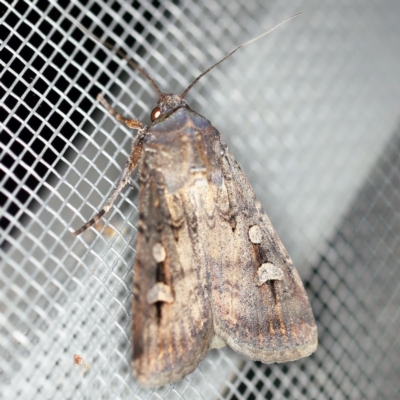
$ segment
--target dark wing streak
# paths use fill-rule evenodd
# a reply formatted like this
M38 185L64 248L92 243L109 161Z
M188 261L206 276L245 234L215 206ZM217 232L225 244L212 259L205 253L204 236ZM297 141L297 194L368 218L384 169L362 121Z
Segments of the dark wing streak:
M155 172L157 177L158 189L158 197L163 216L163 221L162 225L163 229L162 239L161 243L165 246L167 253L167 257L171 258L171 260L179 260L179 255L177 251L175 239L173 235L174 224L164 190L165 184L163 175L159 172ZM166 345L168 342L173 343L175 353L184 352L186 348L190 347L190 341L187 334L184 329L184 324L178 324L179 336L172 337L172 330L169 331L169 339L165 341ZM178 322L171 319L172 312L166 313L167 317L165 323L166 326L176 326ZM178 366L174 374L179 375L179 379L188 373L187 371L186 373L187 367L183 366L183 367ZM168 283L172 285L173 289L173 282L171 270L175 266L170 264L170 268L167 268L168 276ZM192 325L195 324L194 318L190 321ZM184 272L181 277L181 279L185 279ZM179 342L181 348L178 347Z

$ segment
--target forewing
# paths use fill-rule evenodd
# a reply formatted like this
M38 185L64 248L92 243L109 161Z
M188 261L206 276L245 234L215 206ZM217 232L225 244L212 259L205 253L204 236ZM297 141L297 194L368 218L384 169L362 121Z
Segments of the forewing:
M291 361L310 355L317 347L317 331L312 311L301 280L292 262L246 178L227 148L220 160L223 178L221 185L213 185L213 200L218 208L214 214L215 225L205 228L203 236L207 253L207 262L210 279L215 333L227 341L234 350L251 358L266 363ZM204 221L202 227L208 225Z
M137 262L135 267L133 313L133 364L135 376L142 386L159 386L179 380L195 369L208 351L213 334L209 303L205 294L206 279L204 261L199 260L196 233L196 219L189 207L185 205L179 195L170 196L167 200L164 177L161 171L153 167L152 155L148 154L144 159L141 175L140 211L139 231L137 249Z

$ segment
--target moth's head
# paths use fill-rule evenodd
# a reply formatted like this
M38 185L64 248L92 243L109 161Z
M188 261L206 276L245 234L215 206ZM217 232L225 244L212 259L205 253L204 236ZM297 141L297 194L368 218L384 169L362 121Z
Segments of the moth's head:
M151 117L151 121L154 122L158 119L168 114L175 109L182 107L189 108L183 99L195 84L205 75L232 55L241 48L251 43L268 34L291 19L301 14L301 12L290 17L271 29L237 47L220 60L214 64L202 73L185 89L181 95L162 93L157 85L146 72L130 59L125 54L118 52L131 66L139 71L150 83L158 94L158 99L157 106L152 110Z
M187 104L180 95L175 94L161 93L157 102L157 106L152 110L151 115L151 120L152 122L178 108L183 107L189 108Z
M184 91L181 95L162 93L157 85L146 72L125 54L121 50L117 50L117 54L131 65L135 69L139 71L151 84L158 95L157 107L152 110L151 117L151 121L153 122L169 113L175 109L182 107L189 108L183 99L195 84L205 75L232 55L241 48L268 34L286 22L302 13L302 11L290 17L266 32L238 46L219 61L214 64L198 76ZM88 31L81 25L71 17L67 15L68 18L84 32L85 32L96 41L102 44L108 49L112 50L115 48L111 44L104 42Z

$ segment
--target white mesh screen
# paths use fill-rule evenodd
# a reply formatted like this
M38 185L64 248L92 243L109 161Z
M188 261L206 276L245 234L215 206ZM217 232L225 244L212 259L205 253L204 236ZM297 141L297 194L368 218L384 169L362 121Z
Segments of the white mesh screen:
M400 134L399 130L400 92L399 1L266 0L148 1L0 1L1 34L0 79L1 116L0 213L0 399L297 399L397 399L400 395L400 342L399 338L400 270ZM133 175L133 188L127 187L102 225L77 238L71 234L102 207L122 171L134 133L115 122L95 99L99 92L123 114L148 122L156 96L148 82L113 53L92 40L65 17L71 15L94 34L128 52L166 92L180 93L197 75L242 42L265 31L300 10L305 13L259 41L243 49L205 77L189 93L187 103L215 124L239 161L302 275L318 324L320 345L316 353L308 359L281 365L264 365L252 362L228 349L212 350L196 370L177 384L150 391L137 386L131 372L131 293L136 236L138 179ZM91 370L74 365L73 354L80 354Z

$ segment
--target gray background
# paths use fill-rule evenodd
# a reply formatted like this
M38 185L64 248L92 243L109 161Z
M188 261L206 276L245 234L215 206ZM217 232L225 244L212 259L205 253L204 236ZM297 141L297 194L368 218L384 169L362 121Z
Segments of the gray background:
M78 2L14 2L10 7L0 0L4 12L1 17L1 148L0 191L2 227L0 245L0 399L211 399L282 399L395 399L399 397L400 348L399 337L400 272L399 267L400 144L399 121L400 90L399 1L222 1L126 2L88 1L85 6ZM72 15L93 33L127 51L166 92L181 92L196 76L236 46L270 28L300 10L303 14L263 39L244 48L204 78L186 96L191 107L208 118L217 127L244 170L302 275L317 319L320 345L313 357L284 365L262 365L251 362L227 349L210 352L198 369L179 383L156 390L139 389L131 373L131 294L137 218L137 179L123 194L107 217L105 230L91 230L75 240L71 233L100 208L116 182L127 158L134 133L114 122L95 99L100 92L120 111L147 123L156 97L150 85L124 62L74 27L64 15ZM88 373L72 362L76 352L91 366Z

